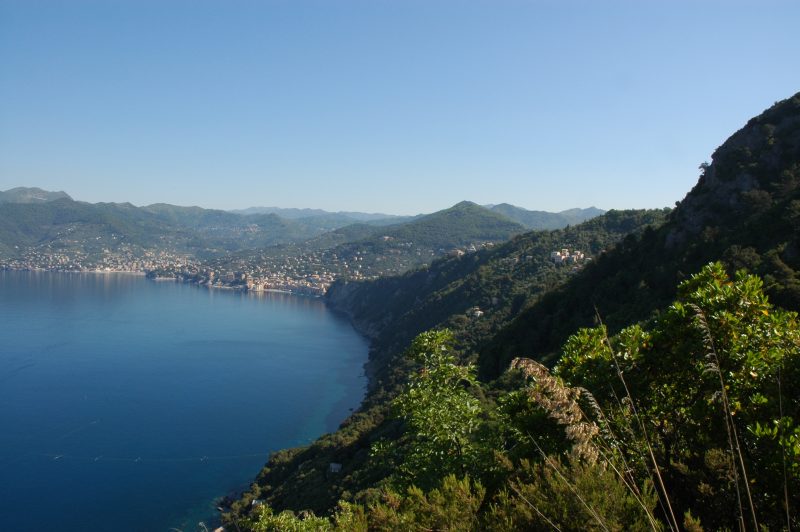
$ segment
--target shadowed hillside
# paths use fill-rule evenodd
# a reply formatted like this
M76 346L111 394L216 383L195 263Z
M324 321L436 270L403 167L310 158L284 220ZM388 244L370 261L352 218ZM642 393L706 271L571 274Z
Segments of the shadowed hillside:
M709 261L723 260L731 270L746 268L764 278L767 292L774 303L789 309L800 310L800 94L795 94L752 119L713 153L711 165L702 165L700 180L674 210L665 226L627 238L564 287L549 294L498 335L481 353L481 370L488 377L500 375L513 357L523 354L541 359L550 357L567 337L580 327L595 323L595 308L612 331L646 318L669 302L675 295L676 285Z

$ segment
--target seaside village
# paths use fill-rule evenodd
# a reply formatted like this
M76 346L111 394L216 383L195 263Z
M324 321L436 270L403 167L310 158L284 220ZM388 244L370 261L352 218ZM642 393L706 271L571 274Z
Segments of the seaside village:
M282 291L311 296L322 296L337 278L346 278L355 280L368 279L399 273L398 264L392 264L386 259L397 249L385 250L386 256L379 256L365 263L367 251L352 252L352 256L342 257L331 251L313 252L298 256L275 258L262 257L232 262L203 263L187 255L163 250L136 249L123 245L115 250L102 249L92 257L75 250L69 252L44 248L28 250L22 258L0 261L0 268L11 269L67 271L116 272L135 272L144 273L153 280L175 280L194 283L212 288L247 290L255 292ZM582 251L563 248L550 253L549 259L556 265L570 267L574 273L590 260ZM436 256L462 257L493 246L492 242L482 242L455 249L424 250L432 258ZM473 308L472 317L480 317L483 311Z

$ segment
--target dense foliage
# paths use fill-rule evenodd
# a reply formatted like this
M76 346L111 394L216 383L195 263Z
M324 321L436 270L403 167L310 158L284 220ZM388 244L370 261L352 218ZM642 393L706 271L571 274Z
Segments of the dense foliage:
M408 429L406 437L373 447L373 453L381 456L392 455L387 462L396 472L396 476L407 484L431 488L438 483L443 473L462 476L475 469L480 455L475 439L478 424L479 402L463 385L477 386L473 367L459 366L451 350L454 339L450 330L424 332L414 340L407 354L410 359L421 366L424 370L412 374L404 392L392 402L397 415L405 421Z
M481 385L474 378L474 367L459 365L452 351L452 332L445 330L426 332L416 338L407 353L417 368L394 403L393 414L401 423L400 437L388 444L379 440L373 444L372 466L383 468L383 477L370 488L341 502L331 519L274 511L265 505L238 522L238 526L258 530L394 530L398 529L503 530L554 528L565 530L642 530L719 528L772 529L800 526L800 467L800 400L795 391L800 383L800 329L797 314L776 308L767 301L759 278L741 272L731 281L720 264L711 264L680 286L678 299L657 320L627 328L609 339L603 326L580 331L568 339L555 374L530 359L516 359L502 386Z
M590 389L607 415L606 420L617 435L632 432L651 446L665 477L667 492L676 508L687 509L713 528L735 526L737 516L749 529L761 524L775 530L786 524L786 514L794 516L793 528L799 525L800 505L796 496L791 500L785 493L800 493L800 357L800 333L796 313L776 309L766 300L761 279L739 272L732 283L720 264L713 264L679 286L679 299L649 325L628 327L609 339L603 326L580 331L567 342L557 372L569 382ZM626 454L642 454L634 442L623 442ZM636 409L620 407L620 398L632 397Z
M447 327L453 331L455 356L474 359L473 346L480 345L524 308L550 289L573 279L576 274L570 265L556 266L550 259L550 253L565 246L582 249L593 256L611 247L631 232L642 231L650 224L661 223L666 213L660 210L648 211L612 211L580 225L553 232L545 231L524 234L492 249L437 261L428 268L368 283L352 282L334 285L328 299L333 307L345 310L373 340L371 359L368 368L370 391L360 410L347 419L336 433L325 435L308 447L283 451L272 456L249 492L233 505L234 512L241 512L250 499L264 498L276 508L310 509L319 513L332 508L339 499L367 489L386 475L368 460L375 441L396 439L401 436L397 422L389 418L389 403L405 382L413 368L412 359L402 355L417 335L430 328ZM486 312L479 319L467 313L477 304ZM325 473L330 463L343 464L339 474Z

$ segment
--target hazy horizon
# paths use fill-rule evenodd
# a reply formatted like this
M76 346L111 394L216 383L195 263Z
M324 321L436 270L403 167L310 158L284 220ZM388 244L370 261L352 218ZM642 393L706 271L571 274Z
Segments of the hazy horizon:
M453 204L444 206L429 212L401 213L370 211L355 211L347 209L326 209L310 206L296 206L256 205L240 208L224 209L213 206L191 205L177 204L160 201L144 204L137 204L128 201L114 202L106 202L102 201L94 202L85 200L74 195L67 190L49 190L33 185L20 185L8 187L6 190L0 189L1 193L17 188L37 188L49 192L65 193L74 201L93 203L130 203L137 207L145 207L158 204L166 204L189 208L196 207L214 210L222 210L230 212L245 211L252 209L306 210L313 211L321 210L332 213L342 213L353 212L361 214L397 216L415 216L446 209L464 201L474 203L481 206L490 208L502 204L506 204L532 211L536 210L556 213L574 209L584 210L591 209L609 210L593 205L583 207L579 206L571 207L557 211L542 209L532 209L506 201L497 203L484 203L467 199L460 200Z

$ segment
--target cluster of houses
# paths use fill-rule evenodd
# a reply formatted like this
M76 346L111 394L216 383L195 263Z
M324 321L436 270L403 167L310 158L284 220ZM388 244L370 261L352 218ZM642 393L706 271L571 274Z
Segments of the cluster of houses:
M27 270L113 272L140 272L159 271L181 272L189 270L196 271L198 263L186 255L164 250L143 249L124 244L115 249L104 248L88 253L79 248L68 250L52 249L49 243L26 250L21 258L0 259L0 269Z
M492 248L495 244L492 242L481 242L477 243L470 244L464 248L454 248L447 251L440 249L439 252L445 254L450 257L460 257L470 253L474 253L482 249Z
M556 265L565 264L576 264L585 260L585 254L578 250L573 250L572 252L567 248L563 248L559 251L554 251L550 254L550 258Z

